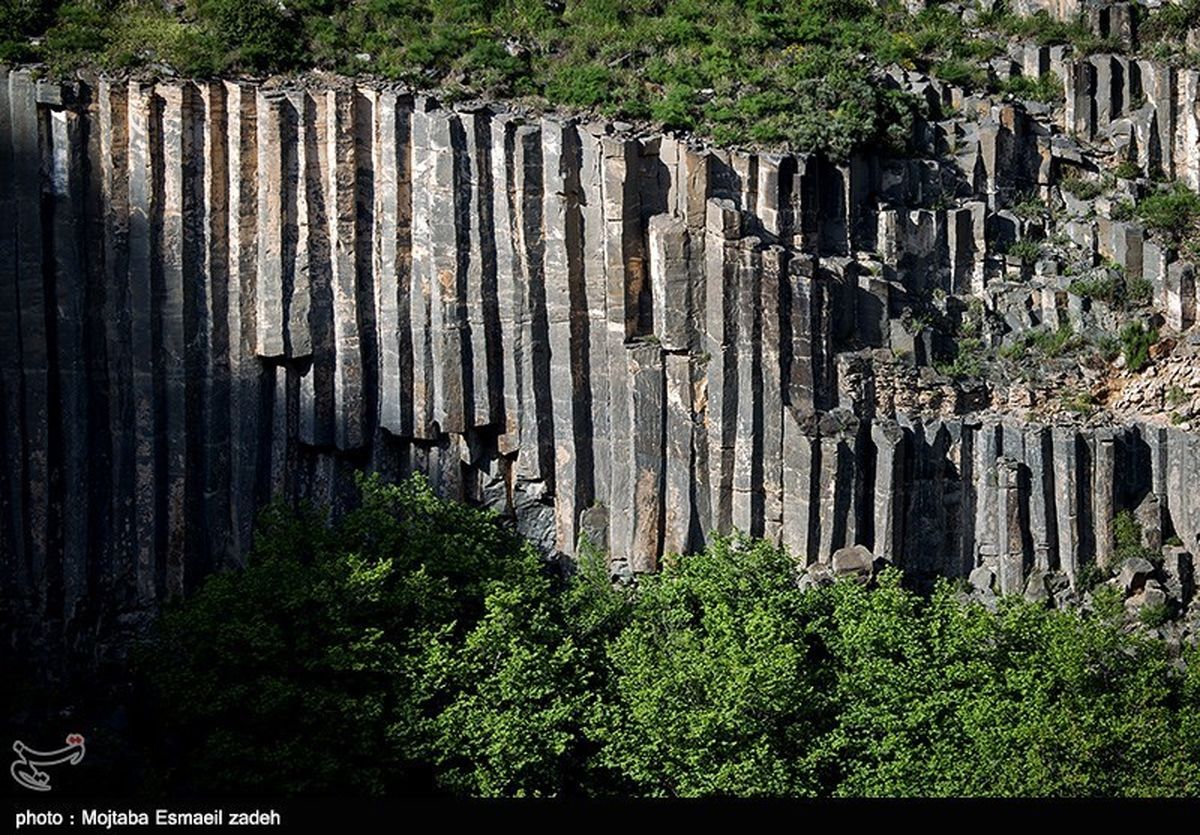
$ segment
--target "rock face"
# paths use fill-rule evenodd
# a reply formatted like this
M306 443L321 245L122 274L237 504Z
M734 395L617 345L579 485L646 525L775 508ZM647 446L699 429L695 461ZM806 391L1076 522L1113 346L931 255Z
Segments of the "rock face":
M1059 571L1074 579L1086 563L1111 559L1111 516L1150 497L1190 554L1200 539L1200 497L1188 482L1200 463L1196 438L1180 430L1134 425L1113 429L1033 426L1012 418L879 414L871 376L842 361L848 352L893 347L928 365L929 335L893 326L906 294L982 293L996 263L987 230L1003 227L1002 194L1040 181L1038 148L1050 148L1011 106L957 144L976 181L958 208L903 208L936 195L937 167L727 152L577 121L527 117L488 106L442 107L434 100L369 86L289 87L232 82L92 82L48 86L22 71L0 71L0 463L4 469L0 529L5 646L108 653L167 599L191 590L204 575L244 560L256 510L271 498L320 500L338 512L354 500L354 472L426 473L440 494L496 508L545 551L573 555L581 533L608 549L616 573L654 571L663 554L700 549L713 532L745 531L786 546L801 562L868 574L874 554L917 576L969 577L1001 592L1023 593L1033 572Z

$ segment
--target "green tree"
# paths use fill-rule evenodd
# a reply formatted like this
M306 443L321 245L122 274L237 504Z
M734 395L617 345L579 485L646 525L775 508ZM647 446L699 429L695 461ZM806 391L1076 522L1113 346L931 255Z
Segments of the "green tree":
M443 645L484 640L497 603L515 594L504 583L534 583L542 568L530 548L498 525L492 514L436 498L419 476L399 485L386 485L374 477L362 479L363 506L332 527L311 511L297 513L275 506L262 514L252 556L245 570L212 576L197 594L167 611L141 663L153 687L157 721L170 737L170 778L175 785L222 792L333 792L370 793L430 790L438 736L437 714L454 695L446 693Z
M811 743L831 717L827 695L831 680L806 636L808 599L796 589L793 562L783 550L739 538L718 540L703 553L674 560L658 575L641 579L630 623L612 644L609 655L616 676L612 695L599 709L591 732L602 745L598 755L604 764L625 778L636 793L655 796L742 795L808 796L817 794L821 786L811 760Z

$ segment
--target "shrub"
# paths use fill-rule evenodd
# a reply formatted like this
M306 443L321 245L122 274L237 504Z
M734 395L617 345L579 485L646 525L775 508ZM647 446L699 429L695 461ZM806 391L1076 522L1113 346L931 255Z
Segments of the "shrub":
M1172 614L1172 609L1170 605L1166 603L1154 603L1141 606L1138 614L1140 622L1145 626L1150 629L1161 627L1170 621Z
M1155 554L1143 546L1142 533L1142 528L1135 518L1132 512L1128 510L1122 510L1113 518L1112 527L1115 556L1120 560L1139 557L1149 559L1160 559L1161 555Z
M1131 160L1123 160L1114 168L1113 172L1115 176L1121 179L1137 179L1141 177L1142 173L1140 166L1135 162Z
M1048 73L1037 78L1020 75L1010 77L1001 87L1001 91L1012 95L1018 98L1031 100L1047 104L1057 104L1063 101L1065 90L1062 82L1055 73Z
M1025 347L1033 349L1046 358L1057 358L1067 351L1077 347L1082 343L1082 339L1075 335L1069 322L1065 322L1056 329L1041 328L1026 332L1023 336L1021 342Z
M1043 201L1035 193L1031 193L1024 196L1013 205L1012 210L1015 215L1024 220L1030 220L1041 219L1049 213L1049 209Z
M1129 304L1135 307L1142 307L1151 303L1153 294L1153 284L1147 279L1136 277L1127 277L1125 282L1126 288L1126 299Z
M1087 391L1081 390L1069 390L1062 393L1062 403L1064 408L1069 411L1084 415L1089 414L1096 408L1098 404L1094 395Z
M1158 332L1154 329L1147 329L1139 322L1129 322L1120 330L1120 337L1127 368L1131 371L1136 372L1141 370L1149 363L1149 349L1158 340Z
M1153 286L1147 279L1127 276L1119 265L1109 264L1103 273L1087 278L1077 278L1072 280L1067 288L1071 293L1104 302L1111 306L1124 309L1142 307L1152 302Z
M1195 235L1200 217L1200 196L1181 184L1176 184L1173 188L1156 193L1141 200L1136 207L1137 217L1151 230L1167 238L1176 244Z
M935 370L941 374L956 379L966 379L979 377L983 369L984 351L982 341L977 338L960 338L954 344L954 354L949 362L935 362Z
M1100 300L1112 304L1118 303L1122 297L1123 283L1121 277L1105 273L1094 277L1073 279L1068 286L1069 292L1083 297Z
M1060 187L1077 198L1083 200L1091 200L1103 193L1103 187L1096 181L1087 179L1076 173L1072 173L1060 180Z
M1042 255L1042 245L1037 241L1028 238L1024 238L1009 245L1006 252L1009 257L1017 259L1026 265L1034 262Z
M479 94L539 96L553 104L595 109L612 118L652 118L669 127L700 131L722 142L783 145L840 158L869 145L904 151L924 102L882 81L883 69L889 62L953 61L980 54L955 16L936 9L915 19L892 6L824 0L749 5L723 0L700 7L692 0L645 4L592 0L550 4L535 0L485 4L476 0L302 0L285 4L270 0L191 0L163 5L153 0L86 0L17 2L5 6L6 39L0 48L10 59L45 56L60 73L88 63L111 69L166 64L185 75L210 75L236 70L284 72L308 67L377 74L416 86L439 88L446 98ZM30 39L47 34L41 47ZM53 16L53 8L76 11Z
M553 102L579 107L595 107L608 101L612 91L613 83L612 73L606 68L590 65L563 66L553 73L547 83L545 90L547 98Z
M1136 214L1135 204L1130 199L1122 199L1111 206L1110 215L1111 219L1121 221L1131 220Z

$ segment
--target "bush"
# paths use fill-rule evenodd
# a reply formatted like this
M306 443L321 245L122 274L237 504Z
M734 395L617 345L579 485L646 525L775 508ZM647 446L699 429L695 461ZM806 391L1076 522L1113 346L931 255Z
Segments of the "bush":
M1055 73L1048 73L1037 78L1020 75L1012 76L1001 87L1001 91L1012 95L1018 98L1031 100L1047 104L1058 104L1063 101L1065 94L1064 85Z
M1120 330L1120 337L1127 368L1134 373L1141 370L1149 363L1149 349L1158 339L1157 330L1145 328L1140 322L1129 322Z
M1140 167L1136 162L1129 160L1124 160L1115 167L1113 172L1115 176L1121 179L1137 179L1141 177L1142 171Z
M1153 552L1143 546L1142 533L1142 528L1130 510L1122 510L1114 517L1112 525L1115 557L1119 560L1123 560L1131 558L1143 558L1157 561L1161 559L1161 555Z
M1172 188L1141 199L1135 209L1137 217L1151 230L1177 244L1195 235L1200 218L1200 196L1181 184L1177 184Z
M1028 238L1024 238L1009 245L1006 252L1009 257L1014 258L1025 264L1029 264L1034 262L1042 255L1042 245L1037 241Z
M1160 627L1164 625L1170 621L1172 614L1172 610L1169 604L1165 603L1155 603L1142 606L1138 614L1140 622L1145 626L1152 629Z
M1072 173L1062 178L1060 182L1060 187L1077 198L1083 200L1089 200L1094 199L1103 193L1103 188L1098 182L1084 178L1081 174Z
M954 354L950 361L935 363L935 370L941 374L956 379L967 379L979 377L983 370L984 350L982 341L977 338L967 338L958 339L954 344Z

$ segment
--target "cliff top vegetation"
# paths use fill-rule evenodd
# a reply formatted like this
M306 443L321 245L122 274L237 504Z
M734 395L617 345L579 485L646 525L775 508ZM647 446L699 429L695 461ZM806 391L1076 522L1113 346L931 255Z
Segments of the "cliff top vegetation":
M673 0L44 0L0 0L0 63L40 62L60 76L84 67L112 72L131 71L194 77L282 73L316 69L402 81L418 88L436 88L445 96L490 96L594 110L609 118L643 120L704 135L721 144L781 146L842 156L864 145L903 146L919 104L879 81L883 68L893 65L928 71L968 88L990 85L983 62L1001 53L1006 37L1070 44L1081 53L1111 47L1080 23L1059 23L1042 14L1022 19L999 9L979 15L968 29L959 14L935 5L913 16L896 0ZM1164 33L1180 29L1176 11Z

